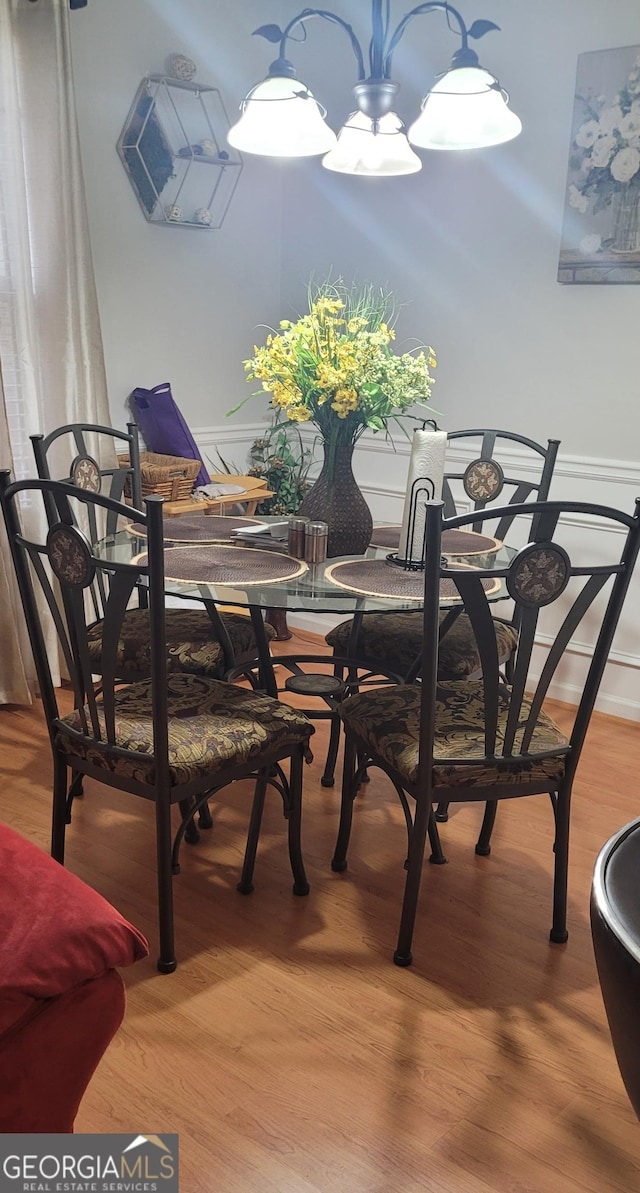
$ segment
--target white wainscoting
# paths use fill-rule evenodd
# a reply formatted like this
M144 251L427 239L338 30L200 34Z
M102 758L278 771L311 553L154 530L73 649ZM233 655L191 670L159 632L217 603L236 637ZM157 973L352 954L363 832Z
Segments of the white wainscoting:
M588 501L632 513L636 497L640 497L640 465L632 461L577 457L560 453L558 457L549 497L565 500ZM601 711L640 722L640 563L633 578L601 687L597 705ZM409 452L409 441L397 440L394 448L381 436L367 435L359 441L354 458L354 471L376 521L401 521ZM216 446L226 459L234 460L241 471L245 468L251 443L264 429L263 423L201 428L193 433L205 454L214 459ZM592 653L588 617L565 653L552 690L553 696L572 704L577 703ZM593 554L593 534L602 535L603 558L607 558L606 541L608 534L620 532L603 530L598 522L575 517L564 520L572 557L579 557L589 536ZM507 474L511 465L516 476L536 475L536 470L529 464L526 453L514 446L499 456ZM474 455L470 450L456 444L447 453L447 469L462 472ZM551 639L551 635L539 634L533 665L542 668ZM291 614L288 621L300 628L317 632L317 619L309 614ZM327 630L340 619L326 617ZM459 501L460 513L469 508L463 499Z

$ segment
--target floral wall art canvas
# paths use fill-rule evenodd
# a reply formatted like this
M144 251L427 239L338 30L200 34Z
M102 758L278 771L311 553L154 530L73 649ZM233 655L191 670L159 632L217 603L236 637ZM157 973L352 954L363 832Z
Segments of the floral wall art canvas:
M640 45L586 53L579 56L572 127L564 221L557 281L564 283L640 283Z

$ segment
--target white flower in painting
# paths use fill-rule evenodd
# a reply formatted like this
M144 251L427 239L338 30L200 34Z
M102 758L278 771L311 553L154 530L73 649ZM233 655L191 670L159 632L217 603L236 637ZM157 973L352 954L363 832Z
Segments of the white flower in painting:
M591 120L584 123L579 129L575 139L578 147L587 149L591 148L600 132L600 126L597 120Z
M640 168L640 152L635 147L629 146L620 150L612 160L610 168L613 178L620 183L625 183L631 180L637 173Z
M640 135L640 103L635 100L628 114L621 119L619 126L619 130L622 137L629 141Z
M599 121L600 128L598 134L603 135L613 133L618 126L623 116L622 110L619 104L605 108L600 114Z
M567 204L583 216L593 207L596 212L609 208L615 195L621 191L626 191L630 184L640 187L640 54L637 54L627 80L620 92L612 96L602 93L597 98L578 96L583 104L583 118L574 134L570 161L571 183L568 188ZM581 248L587 255L601 250L601 243L594 248L595 241L585 238L587 249Z
M582 213L586 213L588 205L588 200L573 183L569 187L568 197L569 205Z
M597 234L591 234L582 238L579 243L579 251L586 256L591 256L597 253L601 247L601 236Z
M591 154L590 163L593 167L603 168L608 165L617 143L616 139L613 135L599 136L594 143Z

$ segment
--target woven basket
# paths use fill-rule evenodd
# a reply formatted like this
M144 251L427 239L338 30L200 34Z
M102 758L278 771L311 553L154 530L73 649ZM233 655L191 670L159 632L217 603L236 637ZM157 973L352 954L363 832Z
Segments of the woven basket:
M142 497L154 494L162 496L166 499L173 501L189 497L193 490L195 480L202 466L201 461L148 452L140 452ZM118 460L121 467L129 467L129 455L119 453ZM130 476L125 485L126 496L131 497Z

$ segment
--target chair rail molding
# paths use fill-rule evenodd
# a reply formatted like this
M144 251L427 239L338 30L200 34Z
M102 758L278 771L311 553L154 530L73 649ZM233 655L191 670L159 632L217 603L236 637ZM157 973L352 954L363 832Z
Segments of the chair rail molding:
M193 428L193 434L199 446L201 444L205 447L214 447L221 442L232 444L236 444L240 447L246 443L250 444L254 439L264 432L269 423L265 419L249 423L227 423Z

